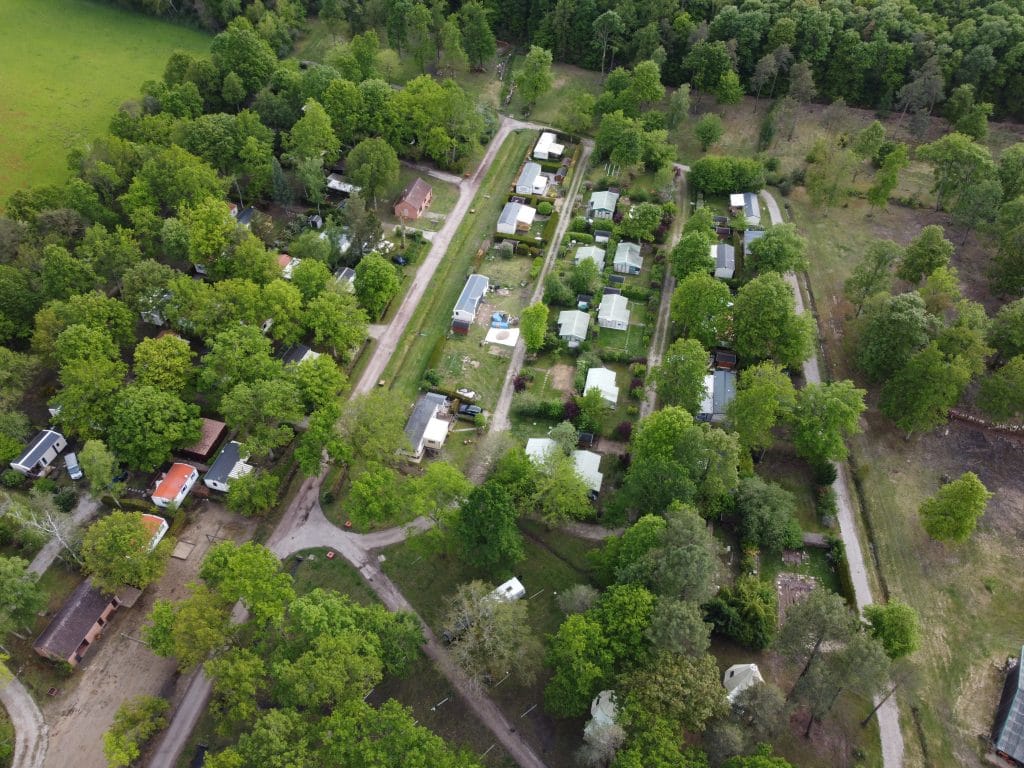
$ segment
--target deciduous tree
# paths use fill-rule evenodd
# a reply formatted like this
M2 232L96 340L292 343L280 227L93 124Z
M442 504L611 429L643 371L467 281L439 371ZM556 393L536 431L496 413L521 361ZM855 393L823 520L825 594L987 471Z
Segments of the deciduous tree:
M139 512L115 511L94 523L87 529L82 542L82 556L85 570L90 574L95 585L106 592L112 593L125 586L144 588L162 575L174 544L172 539L166 536L155 547L151 547L153 534L146 526Z
M724 714L729 708L720 682L718 668L713 656L705 654L696 658L660 651L650 665L645 665L623 675L619 679L622 695L621 718L626 727L640 725L652 717L672 723L683 733L696 733L703 731L706 723L713 718Z
M201 424L198 405L184 403L178 395L145 384L131 384L119 393L119 405L113 415L108 434L108 442L111 450L129 468L151 471L166 461L172 450L196 442L201 435Z
M856 316L859 316L865 303L876 294L888 292L892 282L893 267L902 258L902 248L896 243L890 240L875 240L870 243L864 256L856 266L844 285L844 292L848 300L855 304Z
M144 338L134 350L134 361L133 370L138 384L149 386L171 394L178 395L185 389L194 374L193 360L194 356L189 344L182 338L172 334L169 334L155 338Z
M0 609L0 637L6 637L8 633L23 627L31 627L38 612L44 605L44 596L37 583L37 576L27 570L29 563L23 558L0 556L0 593L4 596Z
M681 406L691 413L696 414L708 393L704 381L708 368L708 352L697 339L679 339L671 344L664 354L661 365L651 370L651 376L657 388L658 396L664 404Z
M814 334L813 321L806 315L797 315L792 290L778 273L768 272L752 280L740 289L735 301L734 318L736 333L736 351L742 357L755 360L772 359L786 367L798 368L811 353Z
M911 356L927 344L936 322L927 312L922 298L916 293L905 293L894 296L881 296L868 304L866 313L860 324L857 345L856 359L858 367L874 382L886 380L902 367Z
M739 534L744 546L756 547L774 553L798 547L802 544L802 532L795 516L796 504L793 495L777 484L767 482L754 475L740 479L736 497L736 511L739 518Z
M349 153L347 160L348 173L356 184L376 203L378 194L385 193L396 185L398 180L399 165L397 155L389 143L380 137L372 137L359 142Z
M340 142L334 132L330 118L323 106L314 99L310 98L304 103L302 116L295 123L285 137L283 142L289 159L296 166L303 160L318 159L325 165L330 165L337 159L340 146Z
M745 646L755 649L767 648L773 641L777 632L778 618L778 606L774 585L755 576L741 575L732 586L724 586L705 607L706 616L717 632L726 636Z
M142 746L167 725L166 714L171 704L165 699L144 694L124 702L118 709L110 729L103 734L103 752L110 768L117 768L130 765L136 761L140 755Z
M270 510L276 502L280 480L278 476L269 472L254 471L231 480L226 499L226 504L229 509L246 517L258 516Z
M947 266L954 251L954 245L945 238L943 228L938 225L927 225L905 248L897 270L897 277L912 283L917 283L940 267Z
M845 439L860 431L859 419L865 408L864 399L866 392L847 380L823 384L809 384L797 392L796 405L791 418L794 446L798 454L812 461L842 461L847 455Z
M728 341L731 328L730 320L732 297L728 287L723 281L715 279L706 271L695 271L688 274L681 280L673 293L671 304L671 320L681 330L683 335L696 340L707 348L713 347L720 343Z
M706 152L709 147L719 141L724 133L724 127L721 119L716 113L707 113L698 120L694 127L694 134L701 146L701 150Z
M228 605L241 599L258 627L280 623L289 604L295 597L290 575L282 572L277 557L264 546L251 542L239 545L229 541L219 543L210 549L204 560L200 570L200 576Z
M610 676L614 659L608 647L608 643L601 626L597 621L583 614L575 614L567 617L554 636L550 636L545 663L555 671L544 692L544 706L547 711L557 717L571 717L580 715L586 712L594 695L599 692Z
M316 343L330 346L333 354L344 362L349 360L351 356L367 338L368 318L366 312L357 305L355 296L346 292L325 291L310 301L307 306L306 322L312 332Z
M871 604L864 607L863 613L870 626L870 633L883 644L886 654L892 659L896 659L913 653L920 646L920 629L918 615L914 608L907 604L896 600L891 600L885 604Z
M511 497L504 487L491 480L473 489L460 509L451 526L453 541L458 545L461 556L466 562L474 567L491 572L512 566L525 557L522 536L515 523L515 508Z
M1002 421L1024 414L1024 354L1010 359L1004 366L982 379L977 399L979 407L991 418Z
M940 349L936 342L931 342L928 346L914 354L883 386L880 408L897 426L908 434L919 431L926 431L946 423L949 411L958 401L971 377L970 371L956 359L949 359Z
M728 406L729 419L742 445L749 450L766 449L773 443L773 429L779 422L787 419L796 405L796 391L789 377L778 364L765 362L746 369L740 373L738 390L734 399Z
M808 241L797 233L795 225L789 224L777 224L767 228L764 235L752 243L749 249L749 265L759 273L773 271L781 274L792 271L801 271L807 269L806 250Z
M540 96L544 95L550 89L553 82L552 66L552 52L533 44L524 58L523 64L516 78L522 98L528 107L532 107Z
M992 495L974 472L966 472L957 479L942 486L936 494L921 505L920 514L925 529L932 538L941 541L964 542L973 534L978 520L984 513L988 502Z

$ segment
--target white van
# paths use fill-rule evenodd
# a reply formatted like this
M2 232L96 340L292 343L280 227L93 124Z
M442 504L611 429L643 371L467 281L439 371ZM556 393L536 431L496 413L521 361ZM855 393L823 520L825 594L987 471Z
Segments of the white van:
M71 479L76 481L81 479L83 477L83 473L79 465L76 454L73 452L69 452L65 457L65 464L69 475Z

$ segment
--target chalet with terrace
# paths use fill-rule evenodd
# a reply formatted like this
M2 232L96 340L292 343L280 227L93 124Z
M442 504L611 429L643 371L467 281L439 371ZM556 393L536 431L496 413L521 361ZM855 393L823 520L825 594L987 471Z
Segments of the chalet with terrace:
M91 579L86 579L75 590L62 606L49 624L32 645L38 655L57 662L65 662L73 667L79 664L90 647L98 640L120 603L116 597L106 595L92 584Z

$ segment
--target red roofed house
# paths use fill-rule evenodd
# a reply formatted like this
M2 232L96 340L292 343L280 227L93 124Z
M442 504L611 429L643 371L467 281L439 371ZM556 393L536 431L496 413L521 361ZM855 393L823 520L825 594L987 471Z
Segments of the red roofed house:
M394 208L395 215L402 220L414 220L419 218L429 206L432 200L432 187L418 176L406 187Z
M151 496L153 503L161 507L178 506L186 497L199 476L198 468L184 463L174 463L168 471L161 479Z
M158 515L150 514L142 514L141 518L143 523L152 536L149 545L150 550L154 549L160 542L168 530L169 525L166 519Z
M212 455L227 431L227 425L223 422L203 417L201 421L201 436L195 444L180 449L176 452L190 458L202 462L208 461Z
M282 276L287 280L291 280L294 268L301 262L301 259L295 258L287 254L280 254L278 257L277 262L282 271Z

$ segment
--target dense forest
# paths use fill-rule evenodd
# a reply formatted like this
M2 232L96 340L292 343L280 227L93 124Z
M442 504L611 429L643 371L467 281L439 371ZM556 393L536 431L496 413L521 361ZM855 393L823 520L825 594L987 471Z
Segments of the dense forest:
M723 71L735 68L749 91L760 91L768 80L774 92L793 62L803 61L810 65L821 96L868 108L929 111L957 86L972 85L980 101L993 105L995 117L1024 118L1024 6L1019 2L964 3L897 0L868 4L840 0L812 3L801 0L751 1L721 7L706 0L682 4L653 0L609 3L590 0L548 0L505 2L488 1L484 4L494 33L501 39L520 44L532 43L552 50L555 59L593 69L607 68L611 62L629 65L651 58L662 65L665 84L715 88ZM348 25L353 33L372 28L387 29L387 43L398 52L407 48L423 20L439 34L446 14L445 3L422 4L403 0L370 0L364 4L338 0L276 0L270 12L261 0L171 3L166 0L121 0L126 4L164 15L190 16L211 29L221 28L242 12L268 37L284 42L307 13L318 12Z

